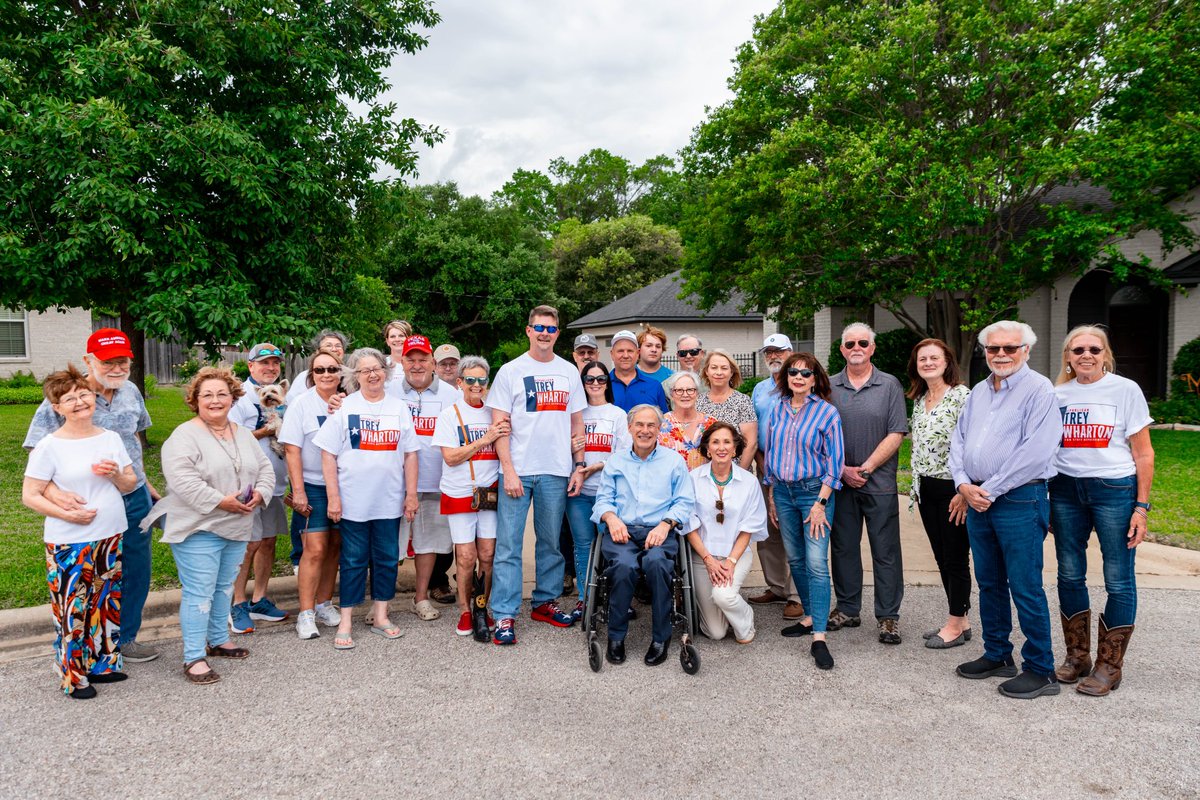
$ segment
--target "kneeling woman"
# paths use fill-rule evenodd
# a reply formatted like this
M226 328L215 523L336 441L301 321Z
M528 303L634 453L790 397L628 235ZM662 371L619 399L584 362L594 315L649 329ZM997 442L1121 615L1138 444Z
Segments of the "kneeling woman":
M460 361L457 385L464 398L441 412L437 419L432 445L441 449L445 464L440 481L441 513L447 516L455 552L458 603L461 614L455 632L463 637L473 633L469 596L477 564L485 582L484 593L489 597L496 536L497 514L495 508L481 508L476 499L477 490L498 490L499 463L494 442L511 431L509 421L493 422L491 410L485 407L490 368L486 360L477 356L468 356Z
M122 494L131 491L137 483L126 448L117 434L94 425L95 396L83 375L71 365L68 369L50 374L42 388L55 413L65 420L57 431L44 437L30 453L23 484L22 501L26 506L45 517L44 534L46 567L56 632L55 665L63 692L75 699L89 699L97 694L91 684L124 680L119 644L121 537L127 526ZM60 491L80 496L84 500L69 511L50 500L45 494L52 482Z
M693 576L701 629L711 639L722 639L731 626L738 644L748 644L755 636L753 610L739 592L751 568L752 558L747 551L751 541L761 541L767 538L767 509L756 478L736 463L747 446L742 434L727 422L717 422L704 431L699 452L710 461L689 473L695 490L696 502L689 528L688 541L692 548Z

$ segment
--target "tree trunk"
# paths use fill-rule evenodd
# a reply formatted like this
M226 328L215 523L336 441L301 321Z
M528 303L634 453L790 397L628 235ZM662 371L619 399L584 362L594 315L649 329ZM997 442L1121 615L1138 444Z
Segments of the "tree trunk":
M969 383L971 361L974 353L975 331L964 329L962 322L962 301L951 292L938 292L928 298L927 307L928 328L931 336L941 339L949 345L956 355L962 379Z
M132 361L129 380L133 383L144 396L145 392L145 336L144 331L137 327L132 316L126 306L122 305L119 310L119 322L121 331L129 337L131 349L134 354Z

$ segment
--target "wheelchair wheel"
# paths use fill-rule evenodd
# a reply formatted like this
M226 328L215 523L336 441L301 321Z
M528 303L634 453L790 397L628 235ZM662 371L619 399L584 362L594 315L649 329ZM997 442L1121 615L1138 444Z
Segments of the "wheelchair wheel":
M680 649L680 659L682 668L685 673L689 675L695 675L700 670L700 656L694 645L685 642Z
M602 646L597 636L594 633L589 635L588 648L589 654L589 665L592 671L598 673L601 671L604 656Z

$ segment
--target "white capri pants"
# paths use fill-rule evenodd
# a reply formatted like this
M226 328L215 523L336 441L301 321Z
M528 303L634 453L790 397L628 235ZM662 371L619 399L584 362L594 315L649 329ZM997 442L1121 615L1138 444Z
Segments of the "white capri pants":
M735 639L748 642L755 634L753 610L739 592L751 568L753 560L748 550L742 554L735 566L731 585L717 588L712 585L707 569L696 553L692 551L693 582L702 632L713 640L719 640L725 637L730 627L733 628Z

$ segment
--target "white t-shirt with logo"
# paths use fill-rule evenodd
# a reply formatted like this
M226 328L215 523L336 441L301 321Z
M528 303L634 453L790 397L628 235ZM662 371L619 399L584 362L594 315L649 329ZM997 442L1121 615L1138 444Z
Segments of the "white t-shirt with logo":
M261 406L257 390L259 385L247 379L243 384L244 393L232 407L228 416L229 421L245 428L252 433L262 427L269 412ZM276 455L270 447L270 437L264 437L256 440L272 465L275 475L275 485L273 496L278 497L285 493L288 483L287 469L285 460ZM287 403L273 410L286 419Z
M418 492L438 492L444 462L440 449L432 445L432 441L437 420L441 412L463 397L461 391L435 376L429 387L419 392L408 384L404 379L390 382L387 387L388 394L405 401L410 409L412 422L420 447L418 454L420 467Z
M586 438L584 458L585 463L590 466L598 462L605 462L615 452L630 449L632 445L632 438L629 432L626 412L611 403L607 403L597 406L589 405L583 410ZM588 477L583 485L581 493L588 496L595 496L598 491L602 474L602 470Z
M1061 445L1056 455L1055 466L1060 473L1074 477L1113 478L1125 477L1135 473L1135 466L1128 437L1140 431L1153 422L1140 387L1129 379L1110 373L1093 383L1081 384L1074 380L1056 386L1055 390L1063 421L1063 433Z
M336 456L338 465L338 484L344 517L359 522L377 519L392 519L402 516L405 487L404 454L420 450L407 406L403 401L386 395L379 402L368 402L359 391L347 396L338 411L324 423L312 440L319 448Z
M290 405L277 438L283 444L301 447L302 478L304 482L321 486L325 485L322 469L322 450L313 443L313 438L329 417L328 404L315 390L310 388L296 398Z
M76 493L84 498L83 506L98 512L89 524L78 524L52 517L46 517L44 527L44 542L52 544L72 544L103 540L125 532L130 524L126 519L124 499L110 478L94 475L91 465L102 459L114 460L122 470L133 463L119 435L111 430L102 430L101 434L81 439L68 439L53 435L44 436L30 453L24 475L36 480L51 481L64 491Z
M587 404L579 372L575 365L557 356L549 362L540 362L525 353L498 369L486 402L487 407L510 413L511 419L510 451L514 468L520 477L542 474L569 477L572 470L571 414L583 411Z
M452 449L464 446L484 436L492 421L491 410L486 407L474 408L464 401L459 401L442 412L438 417L432 444L440 455L442 448ZM453 467L443 464L439 491L450 497L460 498L469 497L475 487L484 487L494 485L498 479L499 467L498 457L493 443L481 447L469 460ZM455 408L463 417L461 426ZM474 471L474 482L471 477L472 467ZM463 434L465 426L467 436L465 440Z

